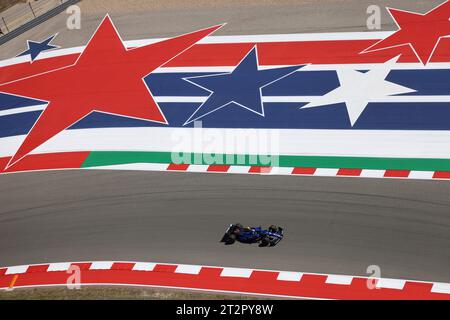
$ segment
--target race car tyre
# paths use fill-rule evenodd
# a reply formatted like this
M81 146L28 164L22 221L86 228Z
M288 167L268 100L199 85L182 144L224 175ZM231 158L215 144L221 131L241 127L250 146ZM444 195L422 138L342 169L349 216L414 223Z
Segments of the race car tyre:
M230 234L232 235L229 235L227 239L225 241L225 245L230 245L234 244L236 240L236 235L234 234Z
M272 225L268 228L269 232L273 232L274 233L278 232L280 228L274 225Z
M270 239L267 237L266 237L262 239L259 245L259 247L268 247L266 246L270 245Z

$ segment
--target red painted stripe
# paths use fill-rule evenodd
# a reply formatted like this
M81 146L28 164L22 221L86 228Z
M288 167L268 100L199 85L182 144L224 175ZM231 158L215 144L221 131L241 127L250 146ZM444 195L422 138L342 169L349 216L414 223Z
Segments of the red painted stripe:
M5 173L23 171L39 170L58 169L67 169L80 168L83 163L89 154L89 152L67 152L65 153L57 153L37 154L29 155L24 158L6 170L4 169L9 161L10 157L4 158L0 158L0 173Z
M432 284L428 283L423 283L407 281L405 284L403 291L408 292L409 295L412 296L416 297L418 299L427 299L428 294L429 295L432 288Z
M228 172L228 171L230 167L229 165L210 165L207 170L209 172Z
M85 270L83 271L89 270L90 267L92 263L73 263L72 262L71 267L73 266L77 266L80 270Z
M297 175L313 175L317 169L315 168L307 168L297 167L293 169L292 174Z
M250 173L261 174L266 173L266 174L271 172L272 168L271 167L255 166L251 166L248 172Z
M450 172L448 171L436 171L433 176L433 178L438 179L450 179Z
M301 279L300 281L302 286L309 287L313 287L322 286L324 285L327 278L327 276L323 275L304 274Z
M223 270L223 268L211 267L202 267L201 271L200 269L199 277L200 275L206 279L214 279L218 278Z
M359 176L361 175L362 169L349 169L341 168L343 169L339 169L337 175L340 176Z
M131 271L135 264L136 263L114 263L111 268L111 269L118 270L126 270Z
M47 270L49 266L50 265L47 264L43 265L39 265L29 266L27 270L27 273L40 272L47 272Z
M189 168L189 164L174 164L172 163L168 165L167 170L172 171L185 171Z
M177 267L176 265L170 265L160 264L156 264L155 268L152 270L155 272L172 273L174 273Z
M359 53L379 40L335 40L333 41L298 41L258 43L259 64L267 65L306 64L306 63L321 64L375 63L382 63L396 56L401 55L399 62L419 62L409 46L405 46L363 54ZM226 44L198 44L168 63L167 66L172 67L195 66L235 66L242 58L256 43L228 43ZM27 62L3 67L0 68L0 84L70 65L75 62L79 54L68 55L37 60L31 64ZM433 56L432 62L450 62L449 51L450 53L450 39L444 37L440 42Z
M389 177L402 178L406 178L409 176L410 172L410 170L386 170L384 177Z
M80 54L73 54L69 55L49 58L46 59L36 60L32 63L27 62L1 67L0 78L0 83L4 83L49 71L50 70L57 69L74 63L79 55Z
M419 62L411 49L406 46L372 52L372 53L361 54L359 53L379 40L336 40L334 41L314 41L258 43L258 49L259 63L262 65L286 65L305 64L309 63L316 64L338 64L361 63L382 63L396 56L401 55L399 62ZM235 66L242 58L256 43L230 43L228 44L200 44L193 47L167 64L168 67L198 66ZM435 62L444 62L449 61L449 57L447 53L450 49L450 39L443 38L431 61Z
M278 281L277 278L279 274L279 272L264 271L258 270L254 270L251 275L250 279L253 281L265 283L267 281Z

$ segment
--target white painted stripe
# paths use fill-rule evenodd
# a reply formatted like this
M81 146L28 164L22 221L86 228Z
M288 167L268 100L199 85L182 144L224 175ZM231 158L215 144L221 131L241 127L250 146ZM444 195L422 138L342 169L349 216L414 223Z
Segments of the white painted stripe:
M425 96L421 96L419 95L417 96L390 96L380 99L369 101L369 103L437 103L450 102L450 96L448 95Z
M375 100L369 101L369 103L431 103L436 102L440 103L445 102L450 102L450 95L436 95L434 96L390 96ZM277 103L301 103L312 102L317 99L322 98L322 96L263 96L262 101L266 103L270 102Z
M277 277L277 280L286 281L300 281L303 275L303 273L299 272L290 272L282 271L281 273L280 271Z
M253 271L252 269L234 268L223 268L223 269L220 275L222 277L234 277L249 278L251 275Z
M366 130L341 130L260 129L256 130L245 130L245 141L260 141L261 137L270 137L275 134L277 138L277 150L280 155L329 156L412 158L437 158L450 159L450 131L412 131ZM204 139L198 143L182 143L173 137L182 137L190 134L192 129L184 128L152 127L143 127L139 128L108 128L65 130L37 148L32 153L41 153L83 151L152 151L189 152L200 153L206 150L218 154L245 154L249 152L245 144L237 143L243 139L243 129L202 128L202 135L226 138L233 145L223 144L217 144L212 148L210 141ZM14 155L26 136L24 135L0 138L0 158Z
M377 63L357 64L348 64L313 64L307 65L299 70L303 72L310 71L316 71L339 70L370 70L378 68L383 66L383 64ZM421 63L398 63L392 66L391 70L419 70L442 69L450 69L450 62L440 62L438 63L428 63L426 66ZM270 65L265 66L260 67L262 68L269 68L280 67L281 65ZM190 67L192 71L194 67ZM211 72L215 72L212 69Z
M185 171L190 172L206 172L209 166L210 165L189 165L188 169Z
M306 103L314 100L323 96L262 96L262 101L265 103Z
M177 102L186 103L202 103L206 101L208 97L206 96L156 96L154 98L156 102L161 103Z
M431 292L436 293L450 294L450 283L434 283L432 287Z
M232 72L235 68L235 66L188 66L184 67L161 67L153 71L153 73L223 73ZM260 69L264 67L260 66L259 66ZM280 66L276 66L277 68Z
M329 275L326 280L325 282L328 284L351 285L353 278L352 276L338 275Z
M29 265L21 265L19 266L8 267L5 273L5 275L14 274L22 274L27 272Z
M230 166L229 171L228 169L227 173L238 174L242 174L249 173L250 167L251 166Z
M434 171L411 171L408 177L408 178L413 179L423 179L427 180L428 179L432 179L434 175Z
M293 167L272 167L270 174L273 175L291 175L293 170Z
M175 273L190 274L195 274L195 275L199 274L202 268L202 266L196 265L178 265L175 271Z
M379 63L368 63L364 64L314 64L306 65L296 72L321 71L348 70L372 70L384 65ZM162 67L153 71L153 73L221 73L232 72L235 68L235 66L187 66L183 67ZM425 66L420 63L399 63L392 66L391 70L419 70L442 69L450 69L450 62L444 62L442 63L430 63ZM279 64L277 65L261 65L257 68L261 70L276 68L291 66ZM270 102L269 100L264 102Z
M136 262L132 269L134 271L153 271L156 265L156 263L152 263Z
M376 287L381 288L390 289L394 289L401 290L404 288L406 281L404 280L395 279L385 278L379 278L377 282Z
M339 170L340 169L328 168L317 168L314 174L314 176L325 176L327 177L332 176L336 176Z
M43 111L46 105L37 105L35 106L24 107L18 108L8 109L4 110L0 110L0 117L10 115L23 113L37 111Z
M306 65L296 72L321 71L348 70L372 70L383 66L383 64L377 63L355 64L314 64ZM162 67L157 69L152 73L222 73L234 71L235 66L186 66L184 67ZM398 63L392 66L391 70L419 70L442 69L450 69L450 62L440 62L438 63L430 63L425 66L420 63ZM292 66L290 65L276 64L278 65L261 65L257 68L261 70L276 68Z
M93 262L90 267L90 270L107 270L111 269L112 266L114 262L110 261L95 261L97 262Z
M72 263L51 263L48 268L47 270L48 272L57 271L66 271L70 268L71 264Z
M450 102L450 95L436 95L434 96L391 96L376 100L370 101L368 102L379 103L431 103L435 102L439 103L446 102ZM261 100L265 103L304 103L311 102L322 97L320 96L263 96ZM157 103L202 103L206 101L208 97L206 96L155 96L154 98ZM46 105L36 105L38 106L33 106L1 110L0 112L0 116L4 116L29 112L45 110L44 109Z
M380 99L370 101L368 102L379 103L425 103L436 102L440 103L445 102L449 102L450 100L450 96L446 95L425 96L421 96L420 95L416 96L390 96Z
M365 169L361 171L360 177L375 178L380 178L384 177L385 171L386 170L375 170Z
M321 41L344 40L376 40L385 38L392 34L392 31L377 31L375 32L346 32L324 33L307 33L285 34L275 34L253 35L244 35L236 36L238 35L218 36L209 36L199 41L199 43L209 44L218 43L239 43L268 42L301 41Z

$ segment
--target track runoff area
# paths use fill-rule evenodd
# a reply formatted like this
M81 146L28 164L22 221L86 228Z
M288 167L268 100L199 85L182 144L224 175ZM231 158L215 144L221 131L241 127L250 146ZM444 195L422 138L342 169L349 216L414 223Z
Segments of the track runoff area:
M166 39L123 41L111 18L106 15L86 46L48 51L48 46L31 47L23 55L0 62L0 167L3 174L39 170L84 169L180 171L214 173L335 176L410 179L450 179L450 88L447 80L450 75L449 2L445 2L424 15L392 9L388 9L400 29L390 32L213 36L219 25ZM185 288L291 297L338 299L391 299L405 298L450 299L450 284L392 279L376 279L375 290L367 285L369 279L345 275L306 274L300 271L275 271L151 263L109 262L87 262L6 267L0 270L0 285L5 288L63 284L72 265L80 266L87 284L127 284ZM272 285L260 287L261 280Z

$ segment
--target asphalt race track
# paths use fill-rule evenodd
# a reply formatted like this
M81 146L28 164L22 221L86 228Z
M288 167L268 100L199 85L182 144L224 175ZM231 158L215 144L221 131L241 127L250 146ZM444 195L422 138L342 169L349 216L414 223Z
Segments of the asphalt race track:
M0 199L1 203L0 265L9 265L56 261L115 260L157 261L179 263L189 263L363 275L370 264L380 265L383 277L444 281L449 281L450 241L449 233L450 185L445 182L333 178L277 177L242 175L84 171L15 174L2 176ZM238 221L244 224L278 224L286 227L286 237L278 247L266 248L239 244L225 247L218 242L227 224Z
M93 171L59 171L0 175L0 266L61 261L104 260L126 260L228 266L356 275L366 275L368 265L380 265L382 277L450 282L450 183L443 181L302 177L289 177L186 173ZM144 33L143 22L153 14L137 13L137 23L133 23L127 15L111 14L118 19L118 29L129 39L171 35L185 28L191 30L231 19L224 33L234 34L245 33L249 34L342 31L363 30L365 9L370 1L322 1L330 5L325 12L310 1L289 1L273 11L266 7L259 8L270 18L252 20L253 6L227 8L222 16L212 9L191 8L193 16L202 16L193 24L182 11L169 8L164 9L166 17L172 12L175 19L181 15L185 16L175 28ZM253 226L276 224L286 227L286 237L276 248L266 248L239 244L225 247L219 241L225 228L234 221ZM25 39L45 37L62 29L60 45L71 46L84 44L105 12L86 16L87 26L71 38L60 15L49 21L37 30L33 30L2 47L1 59L22 51ZM380 1L381 4L426 11L441 1L403 1ZM385 16L383 30L392 30L393 24ZM334 9L341 8L338 15L332 19L325 19ZM326 23L324 28L317 28L318 21ZM207 12L214 12L212 19L207 19ZM343 5L352 9L344 12ZM282 13L290 10L288 18Z

